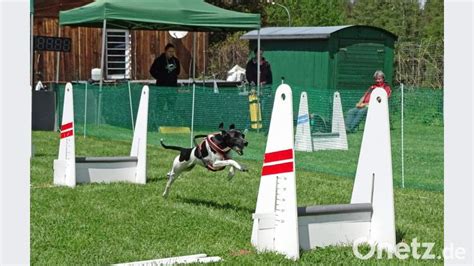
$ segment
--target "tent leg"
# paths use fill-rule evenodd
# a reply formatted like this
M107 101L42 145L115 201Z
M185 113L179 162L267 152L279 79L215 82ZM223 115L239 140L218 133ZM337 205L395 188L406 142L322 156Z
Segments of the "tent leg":
M192 72L193 80L193 88L192 105L192 109L191 126L190 143L190 147L193 147L194 121L195 101L195 83L196 85L195 78L195 74L196 66L195 62L196 58L196 32L193 32L193 66Z
M132 128L132 132L134 132L134 117L133 113L132 98L131 92L130 81L128 81L128 85L129 99L130 110L131 120Z
M104 75L104 61L105 53L106 33L106 20L105 18L103 22L102 39L101 56L101 60L100 65L101 63L101 74L99 90L98 105L97 117L96 122L98 124L100 124L101 110L101 106L102 90Z

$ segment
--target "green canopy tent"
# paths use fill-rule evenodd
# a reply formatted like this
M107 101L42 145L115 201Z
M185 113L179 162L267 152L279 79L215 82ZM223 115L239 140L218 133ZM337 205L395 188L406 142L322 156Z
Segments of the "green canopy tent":
M133 1L129 0L98 0L82 7L60 12L60 25L63 26L69 25L91 27L103 27L103 20L107 20L107 27L129 29L170 30L205 31L239 30L256 29L260 28L260 15L237 12L224 9L214 6L202 0L137 0Z
M237 12L224 9L214 6L202 0L137 0L133 1L129 0L96 0L95 2L73 9L60 12L59 19L60 26L102 27L102 36L101 65L102 76L100 82L100 88L102 88L104 70L105 38L105 33L107 28L136 30L181 30L194 32L193 37L193 94L191 130L191 141L193 136L195 81L195 53L196 55L195 32L199 31L204 32L215 31L260 29L260 14L253 14ZM260 48L260 39L258 39L258 48ZM257 76L259 85L259 80L260 76L258 72Z

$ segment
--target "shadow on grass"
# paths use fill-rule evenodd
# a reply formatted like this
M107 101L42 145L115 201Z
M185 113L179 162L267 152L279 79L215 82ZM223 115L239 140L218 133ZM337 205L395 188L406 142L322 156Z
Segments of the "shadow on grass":
M396 231L396 243L398 243L402 242L404 238L406 233L400 229L397 228Z
M147 183L158 183L164 180L168 180L168 177L164 176L153 176L147 175Z
M56 154L51 154L40 152L35 152L33 153L32 154L32 158L37 157L44 157L54 155Z
M212 201L204 200L200 199L184 198L180 196L177 196L176 199L177 200L181 202L191 204L198 205L202 205L211 208L227 210L231 210L235 211L248 213L250 214L254 213L254 210L249 208L242 207L233 205L229 203L224 203L226 204L219 203Z

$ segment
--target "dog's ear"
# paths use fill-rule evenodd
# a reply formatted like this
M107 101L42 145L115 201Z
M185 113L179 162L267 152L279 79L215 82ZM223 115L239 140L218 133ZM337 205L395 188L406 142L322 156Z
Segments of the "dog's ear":
M220 123L218 128L220 129L218 130L224 130L224 123L222 122Z
M232 123L229 127L230 130L235 129L235 125L233 124Z

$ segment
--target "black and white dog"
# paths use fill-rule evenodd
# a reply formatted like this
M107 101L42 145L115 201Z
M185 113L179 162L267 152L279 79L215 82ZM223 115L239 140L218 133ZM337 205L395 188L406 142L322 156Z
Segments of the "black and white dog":
M200 144L192 148L185 148L165 145L162 138L161 141L161 145L166 149L171 149L180 151L180 155L175 158L171 170L167 175L168 179L166 187L163 193L164 198L168 196L171 185L174 181L182 172L189 171L197 164L207 168L212 171L222 171L227 166L231 166L227 177L232 178L235 173L235 169L242 171L247 171L247 169L232 159L230 151L233 150L239 155L243 155L243 150L248 144L243 133L235 128L234 124L230 125L229 130L225 130L222 122L219 126L220 132L207 135L203 135L195 136L195 139L199 137L205 137Z

